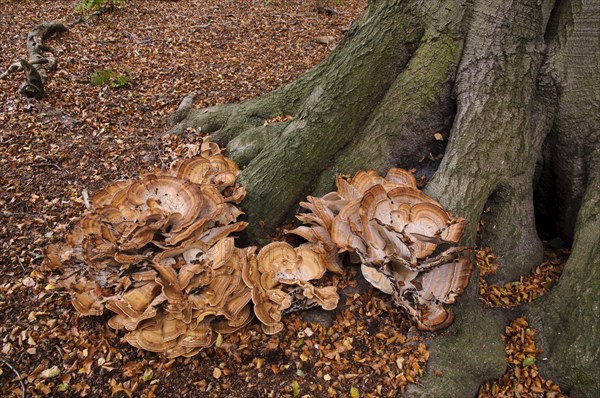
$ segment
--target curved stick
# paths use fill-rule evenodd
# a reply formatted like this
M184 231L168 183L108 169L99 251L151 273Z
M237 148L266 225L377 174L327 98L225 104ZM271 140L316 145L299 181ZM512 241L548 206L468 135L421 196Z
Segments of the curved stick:
M22 397L25 398L25 387L23 381L19 372L8 362L2 359L0 359L0 363L1 362L8 366L17 376L21 386L22 390Z

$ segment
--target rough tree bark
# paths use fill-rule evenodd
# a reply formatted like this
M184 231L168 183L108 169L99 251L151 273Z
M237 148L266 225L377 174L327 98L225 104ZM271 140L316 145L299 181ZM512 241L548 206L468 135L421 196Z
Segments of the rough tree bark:
M573 252L558 287L530 313L540 330L548 359L539 365L575 397L600 395L600 329L596 317L599 306L600 154L600 4L599 0L425 1L372 0L359 20L328 59L287 86L250 101L195 110L189 96L172 118L175 133L189 127L200 128L228 147L231 156L245 168L239 177L249 192L243 205L250 221L249 238L259 239L295 212L299 200L309 193L320 194L332 188L334 174L350 174L359 169L375 168L381 172L392 166L417 168L417 175L433 176L425 190L453 212L472 221L463 243L474 244L477 221L488 207L483 237L504 263L499 279L512 281L542 259L542 244L535 224L544 226L544 237L560 236L567 242L573 242ZM498 338L503 322L479 306L474 281L457 305L455 325L430 342L431 355L424 386L409 391L410 396L453 397L474 396L481 382L501 375L505 367L503 346ZM265 120L277 114L294 115L293 121L263 126ZM449 137L446 148L433 138L437 131ZM441 369L443 378L431 375Z

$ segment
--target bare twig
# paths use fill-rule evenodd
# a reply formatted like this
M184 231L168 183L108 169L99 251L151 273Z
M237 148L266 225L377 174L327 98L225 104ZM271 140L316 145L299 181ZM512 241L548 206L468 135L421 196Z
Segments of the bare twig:
M316 11L319 13L325 14L329 16L331 16L335 14L348 14L348 12L342 12L330 7L320 6L315 6Z
M90 14L90 17L99 17L104 14L113 12L115 8L113 4L112 3L107 6L102 7L95 11Z
M24 398L26 393L26 390L21 376L19 372L8 362L2 359L0 359L0 362L4 363L7 366L16 374L20 383L22 390L22 397Z
M33 167L52 167L58 170L61 170L61 167L58 165L54 163L46 162L42 162L44 163L35 163L30 165Z
M26 269L24 265L23 264L24 262L22 258L18 255L16 257L18 264L24 272L25 270L26 272Z
M90 210L92 207L90 200L89 194L87 188L86 188L82 190L82 195L84 202L84 204L87 210Z

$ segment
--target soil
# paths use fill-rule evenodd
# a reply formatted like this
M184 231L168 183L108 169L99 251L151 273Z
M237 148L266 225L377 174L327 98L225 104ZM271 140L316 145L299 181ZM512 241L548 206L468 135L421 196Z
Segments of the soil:
M93 192L111 182L164 168L198 137L192 132L179 137L165 136L167 118L187 93L197 90L196 107L240 101L264 93L284 84L327 57L366 5L366 0L327 1L207 0L127 0L124 6L95 17L74 12L77 1L4 0L0 5L1 47L0 64L4 68L26 55L25 37L38 23L60 19L73 24L67 32L49 40L59 64L45 85L47 97L40 101L22 98L17 92L24 76L16 72L0 82L0 187L0 339L0 396L102 397L107 396L174 397L399 396L408 383L416 383L425 370L428 354L423 334L418 333L407 317L379 292L363 288L348 296L330 324L305 322L306 314L297 313L287 316L283 333L267 337L256 322L192 358L171 359L131 347L105 325L108 317L80 317L70 304L68 295L56 286L55 275L40 271L46 245L61 239L84 209L84 191ZM540 394L522 381L522 373L482 392L503 391L511 397L510 383L518 383L521 396ZM511 352L508 359L520 358L511 335L527 327L525 320L507 329ZM346 285L356 284L356 270L348 271ZM533 386L559 395L556 385Z

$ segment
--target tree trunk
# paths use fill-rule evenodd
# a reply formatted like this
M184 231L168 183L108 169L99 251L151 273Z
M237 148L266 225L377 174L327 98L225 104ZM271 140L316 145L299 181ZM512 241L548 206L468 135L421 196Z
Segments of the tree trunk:
M532 314L544 333L549 359L546 371L574 393L600 394L599 337L594 311L599 309L597 273L599 212L598 140L600 135L600 1L564 0L474 1L372 0L357 23L327 60L286 86L250 101L195 110L189 97L173 117L175 133L191 126L212 134L214 139L227 144L231 157L244 167L239 179L249 192L243 205L250 222L248 239L260 240L297 210L297 203L308 194L322 194L332 188L335 174L351 174L360 169L374 168L381 172L393 166L416 169L417 176L433 177L425 189L456 215L471 221L463 243L473 246L478 219L487 208L483 238L501 258L503 265L499 280L515 280L542 259L542 247L536 226L536 215L546 237L560 236L569 243L574 238L574 251L559 285L544 304L534 307ZM432 339L429 374L441 369L443 377L426 376L423 387L411 390L409 396L456 397L474 396L481 382L499 376L505 370L504 350L499 338L502 323L479 306L474 281L456 307L457 318L450 330ZM264 121L277 115L292 115L294 120L266 125ZM567 327L569 338L551 339L558 327ZM447 138L447 147L434 136L438 132ZM567 344L582 348L571 352Z
M573 242L572 252L560 281L547 297L531 308L530 315L540 330L540 344L547 359L539 363L545 374L565 387L571 397L591 397L600 395L600 325L597 315L600 311L600 202L600 5L598 1L560 3L550 28L556 34L558 43L555 61L556 73L560 80L559 100L555 119L545 146L539 198L543 199L546 192L549 204L544 203L542 215L555 222L553 226L564 240ZM549 215L552 210L556 216Z

